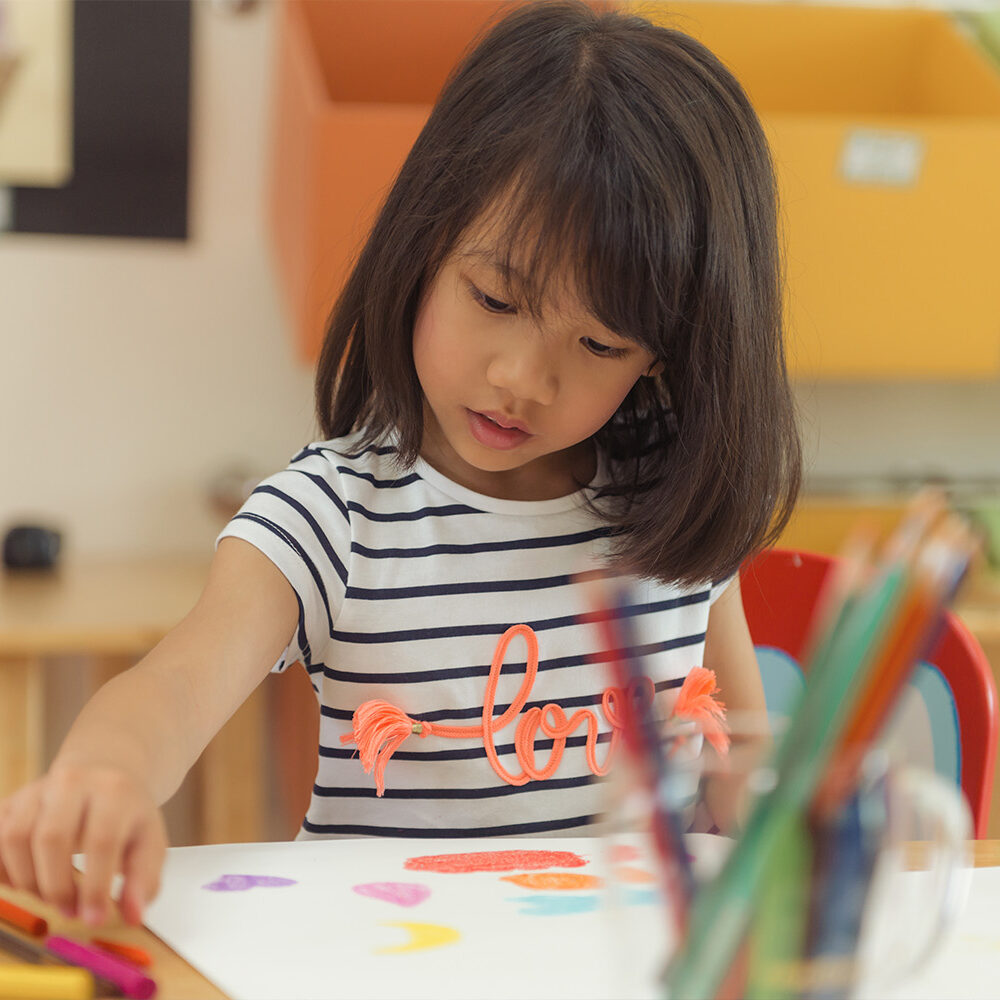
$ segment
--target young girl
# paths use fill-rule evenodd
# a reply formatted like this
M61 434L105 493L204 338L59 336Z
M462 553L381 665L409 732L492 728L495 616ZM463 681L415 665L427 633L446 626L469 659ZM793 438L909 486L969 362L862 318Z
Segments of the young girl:
M333 314L317 372L317 410L324 440L304 448L285 470L262 483L222 534L204 593L194 610L136 667L107 684L84 709L47 775L0 804L0 877L98 923L107 913L110 876L124 872L123 914L134 921L155 893L166 844L160 811L212 736L267 673L300 661L309 673L321 711L318 771L301 837L577 834L599 814L616 714L607 653L575 574L606 564L634 574L636 655L653 682L664 714L692 666L711 667L730 710L760 710L763 698L735 574L743 559L781 530L797 493L800 457L783 357L774 178L762 130L740 86L713 56L689 37L619 13L597 13L576 3L534 3L497 22L451 77L392 188ZM76 889L69 857L79 849L87 855L87 872Z

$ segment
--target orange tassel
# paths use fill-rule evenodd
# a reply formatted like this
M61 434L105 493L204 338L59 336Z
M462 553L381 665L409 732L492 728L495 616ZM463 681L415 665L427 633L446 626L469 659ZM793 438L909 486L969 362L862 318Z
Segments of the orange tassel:
M694 721L714 748L721 754L727 753L730 745L730 738L725 724L726 708L724 702L715 697L719 692L715 673L707 668L697 666L692 668L686 677L680 690L674 708L674 716Z
M374 772L377 797L383 796L385 785L384 775L387 763L393 754L409 735L416 733L425 738L431 731L431 726L412 719L396 706L381 700L371 700L360 705L353 714L353 731L340 737L343 743L356 742L363 768L366 773Z

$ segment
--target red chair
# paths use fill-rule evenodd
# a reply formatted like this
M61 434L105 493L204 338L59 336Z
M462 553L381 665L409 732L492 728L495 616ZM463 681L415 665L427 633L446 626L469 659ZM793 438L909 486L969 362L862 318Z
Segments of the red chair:
M976 838L986 837L998 737L997 691L990 666L978 642L955 615L947 611L940 635L925 661L919 665L911 682L928 704L934 743L952 742L953 747L934 746L934 757L953 762L938 768L958 780L972 811ZM774 548L748 560L741 570L741 590L750 633L758 653L770 709L776 694L776 685L766 659L772 652L800 666L813 608L835 560L829 556Z

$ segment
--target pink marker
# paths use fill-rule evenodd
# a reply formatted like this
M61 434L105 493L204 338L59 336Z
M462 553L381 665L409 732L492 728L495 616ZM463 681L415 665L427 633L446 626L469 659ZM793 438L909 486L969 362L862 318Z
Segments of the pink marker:
M45 941L45 948L54 955L67 962L87 969L96 975L109 981L126 997L136 1000L148 1000L155 995L157 987L155 981L131 964L76 941L64 937L50 936Z

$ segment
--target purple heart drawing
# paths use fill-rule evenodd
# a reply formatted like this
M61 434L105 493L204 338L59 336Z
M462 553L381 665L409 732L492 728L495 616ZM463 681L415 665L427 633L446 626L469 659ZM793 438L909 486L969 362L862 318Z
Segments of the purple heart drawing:
M423 884L404 882L374 882L355 885L353 889L356 893L407 907L415 906L430 896L430 888Z
M278 887L296 884L296 880L274 876L265 876L238 874L225 874L215 881L205 885L201 888L213 891L245 891L255 887Z

